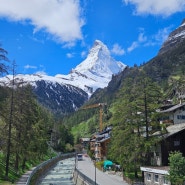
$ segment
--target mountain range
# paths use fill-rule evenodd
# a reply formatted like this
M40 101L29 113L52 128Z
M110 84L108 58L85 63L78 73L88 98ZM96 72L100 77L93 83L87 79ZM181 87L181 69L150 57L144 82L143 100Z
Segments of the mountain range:
M113 95L115 91L117 91L121 85L124 78L131 72L131 68L111 57L110 52L105 44L98 40L96 40L89 52L87 58L78 65L67 75L58 74L55 76L49 76L41 74L19 74L15 76L15 83L30 84L33 88L33 90L36 95L39 102L56 114L64 115L75 111L91 98L91 100L96 99L96 101L100 101L105 94ZM160 49L158 55L153 58L145 64L142 67L151 78L160 81L164 79L168 79L169 76L179 70L179 66L183 66L185 58L185 20L183 20L180 26L170 33L168 38L163 44ZM9 75L0 79L0 83L6 86L10 86L12 81L13 76Z
M106 87L111 80L113 75L119 74L125 69L126 65L119 61L117 61L111 57L110 52L105 44L98 40L96 40L93 46L90 50L87 58L83 61L67 75L58 74L55 76L49 76L41 74L19 74L14 77L14 80L16 84L20 83L25 85L30 84L33 88L33 90L36 95L39 102L46 107L56 114L66 114L72 112L76 110L86 102L97 89ZM13 78L13 75L8 75L0 79L0 84L7 86L11 86Z
M165 91L165 87L167 87L169 82L174 78L177 79L180 77L185 75L185 20L183 20L180 26L170 33L168 37L164 43L162 44L161 48L156 56L155 56L147 62L139 66L129 67L128 65L124 70L124 71L112 77L112 79L109 83L107 87L99 91L96 91L91 97L88 102L89 104L93 104L99 102L106 102L109 104L111 104L119 91L119 89L123 87L124 85L124 79L128 77L133 78L138 75L140 71L144 71L148 77L149 77L154 81L158 83Z

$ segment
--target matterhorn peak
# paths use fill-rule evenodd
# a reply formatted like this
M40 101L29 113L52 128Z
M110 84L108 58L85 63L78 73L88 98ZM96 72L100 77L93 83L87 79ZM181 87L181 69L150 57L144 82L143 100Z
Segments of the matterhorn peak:
M102 88L106 87L111 80L112 76L113 75L117 74L124 70L124 68L127 66L121 62L117 61L111 57L110 52L105 44L99 40L95 40L93 46L90 50L88 55L87 58L78 65L73 69L71 71L67 76L62 75L58 75L55 77L62 79L66 79L66 83L79 87L90 95L98 88Z
M109 78L109 81L112 76L112 74L117 74L122 71L125 67L126 66L122 63L117 61L111 57L110 52L105 44L99 40L95 40L93 47L90 50L88 55L86 59L78 65L75 69L75 71L77 71L81 73L85 73L90 72L93 74L95 74L98 76L105 76Z

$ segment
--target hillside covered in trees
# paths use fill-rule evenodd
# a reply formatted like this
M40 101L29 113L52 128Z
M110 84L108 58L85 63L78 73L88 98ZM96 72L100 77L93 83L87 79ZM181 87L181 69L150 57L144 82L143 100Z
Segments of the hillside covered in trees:
M32 88L30 85L24 85L13 80L11 87L0 86L0 155L0 180L7 180L13 182L23 173L28 169L33 166L38 164L42 161L48 159L57 154L56 152L68 152L73 151L73 137L67 127L60 122L59 120L55 120L54 116L46 108L39 104L36 98ZM7 53L4 49L0 48L0 75L6 74L9 70L11 66L14 75L15 72L15 62L9 61L7 57Z
M107 157L117 163L121 164L126 171L135 171L135 175L137 178L137 174L141 165L148 165L151 151L151 146L153 146L157 143L159 138L152 137L152 133L158 131L162 133L164 129L163 126L159 124L160 115L156 110L162 106L167 102L171 104L177 104L184 101L185 95L185 48L184 41L176 47L162 54L158 55L146 63L140 66L128 67L120 74L112 77L112 79L107 88L97 90L85 106L100 103L106 103L103 119L104 126L112 125L113 129L111 135L111 141L108 147L108 155ZM84 111L80 110L69 116L64 118L63 122L71 126L77 142L80 137L88 137L99 130L99 116L98 109L89 109Z

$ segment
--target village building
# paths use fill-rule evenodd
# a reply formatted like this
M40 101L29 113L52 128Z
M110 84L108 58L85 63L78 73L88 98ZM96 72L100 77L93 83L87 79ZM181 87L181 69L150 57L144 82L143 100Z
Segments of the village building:
M108 145L110 141L110 135L112 128L113 127L106 127L103 131L99 133L92 136L90 140L90 149L91 151L94 155L95 160L102 160L106 159L108 147Z
M167 175L169 175L168 170L169 172L169 168L168 166L165 166L161 167L141 167L141 171L143 171L144 175L144 181L145 185L171 185L170 181L168 180Z
M81 144L83 149L87 149L89 145L90 141L90 138L80 138L80 142Z
M180 103L180 104L172 106L168 106L166 110L163 106L163 108L157 111L162 114L160 122L163 126L161 131L156 132L152 135L161 138L160 142L153 147L153 154L151 158L151 165L153 166L146 167L142 167L140 168L144 175L144 183L147 185L153 185L157 184L162 185L168 184L169 185L171 183L166 179L166 175L167 177L169 170L169 166L168 168L169 163L168 158L169 158L169 154L174 151L178 151L182 153L184 157L185 155L185 103Z

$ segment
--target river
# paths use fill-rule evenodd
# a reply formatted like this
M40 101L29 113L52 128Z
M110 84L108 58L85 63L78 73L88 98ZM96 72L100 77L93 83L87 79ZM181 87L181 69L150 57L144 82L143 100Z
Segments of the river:
M41 185L74 185L73 181L72 183L73 172L75 165L75 158L67 158L69 159L65 159L58 162L56 166L52 169L42 178L40 183L38 184Z

